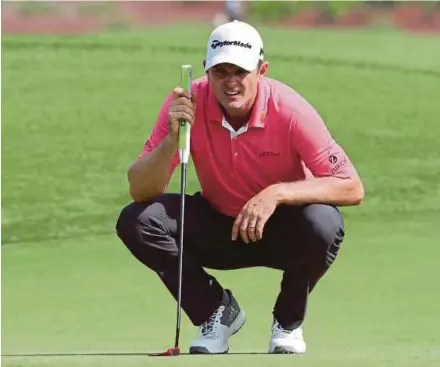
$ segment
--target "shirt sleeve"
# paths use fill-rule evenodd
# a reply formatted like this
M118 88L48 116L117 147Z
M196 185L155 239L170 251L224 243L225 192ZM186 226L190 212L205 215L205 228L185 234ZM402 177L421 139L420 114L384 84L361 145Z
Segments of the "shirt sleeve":
M296 152L314 177L326 177L353 178L357 177L357 172L355 168L343 148L335 141L321 117L312 106L307 105L303 112L293 118L292 140Z
M167 97L160 110L154 126L152 131L145 143L142 151L139 155L139 158L145 157L157 147L164 139L168 133L168 107L171 102L173 97L171 92ZM178 152L177 152L170 167L170 172L173 173L180 160Z

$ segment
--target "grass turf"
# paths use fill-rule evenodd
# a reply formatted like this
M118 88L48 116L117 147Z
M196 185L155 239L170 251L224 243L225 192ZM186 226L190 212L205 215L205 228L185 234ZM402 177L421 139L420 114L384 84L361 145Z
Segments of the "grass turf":
M124 171L142 148L164 96L178 82L181 63L193 63L197 76L202 73L203 46L209 29L189 25L145 32L75 37L2 37L2 121L2 354L155 352L172 346L176 307L155 276L136 263L114 235L114 223L121 208L129 199ZM270 334L271 310L278 288L280 273L263 268L229 272L214 272L225 286L232 288L248 314L248 324L232 339L231 352L244 353L219 357L182 357L187 365L238 363L264 365L275 360L279 365L318 366L430 366L440 362L438 309L440 301L435 285L440 273L435 267L439 255L437 227L440 208L438 128L440 84L440 55L437 38L379 31L359 32L270 30L263 28L268 59L273 61L270 75L283 80L305 95L320 111L334 135L347 150L364 180L367 191L366 201L360 208L345 208L347 237L337 262L312 295L305 333L309 354L299 357L255 355L266 352ZM128 366L176 364L179 359L147 359L141 356L106 356L3 357L4 366ZM181 343L184 350L196 332L184 317ZM190 167L189 192L199 189L193 167ZM178 170L169 189L179 191Z

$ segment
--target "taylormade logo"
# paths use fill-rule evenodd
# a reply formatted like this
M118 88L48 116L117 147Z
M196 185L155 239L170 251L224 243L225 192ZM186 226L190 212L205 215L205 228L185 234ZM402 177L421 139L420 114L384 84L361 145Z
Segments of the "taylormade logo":
M218 47L231 46L236 46L240 47L247 48L251 49L252 47L253 46L248 43L244 43L240 41L222 41L214 40L211 45L212 48L215 49Z

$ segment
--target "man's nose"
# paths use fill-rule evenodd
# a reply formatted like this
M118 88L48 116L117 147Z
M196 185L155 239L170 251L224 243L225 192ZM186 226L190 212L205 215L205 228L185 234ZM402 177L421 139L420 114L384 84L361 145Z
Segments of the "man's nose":
M226 86L230 87L233 86L237 85L238 79L237 75L230 73L232 74L228 74L225 78L225 82Z

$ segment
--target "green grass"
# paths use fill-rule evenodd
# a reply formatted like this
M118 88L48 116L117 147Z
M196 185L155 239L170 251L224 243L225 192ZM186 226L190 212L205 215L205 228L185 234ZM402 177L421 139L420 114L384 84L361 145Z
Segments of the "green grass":
M193 63L197 76L202 74L203 47L209 29L191 25L138 33L69 37L2 37L2 354L53 353L142 352L161 351L173 344L175 304L154 275L137 263L114 235L114 225L120 209L129 201L125 170L142 148L164 97L178 81L180 64ZM358 32L270 30L263 28L268 58L273 63L269 74L286 82L306 96L321 112L334 136L347 150L365 182L367 197L361 208L345 208L347 237L336 264L312 295L305 333L309 351L305 356L234 355L213 357L182 357L187 365L248 364L262 366L274 361L281 366L435 366L440 362L438 271L438 219L440 215L440 172L439 135L440 55L437 38L379 31ZM265 268L228 272L214 272L225 286L232 288L248 314L248 324L232 341L231 352L250 353L267 351L272 305L279 287L280 273ZM148 359L144 357L62 356L54 357L3 357L4 366L132 366L178 364L180 359ZM197 331L183 318L182 345L185 349ZM198 190L198 183L191 165L189 191ZM169 190L179 191L177 171Z

